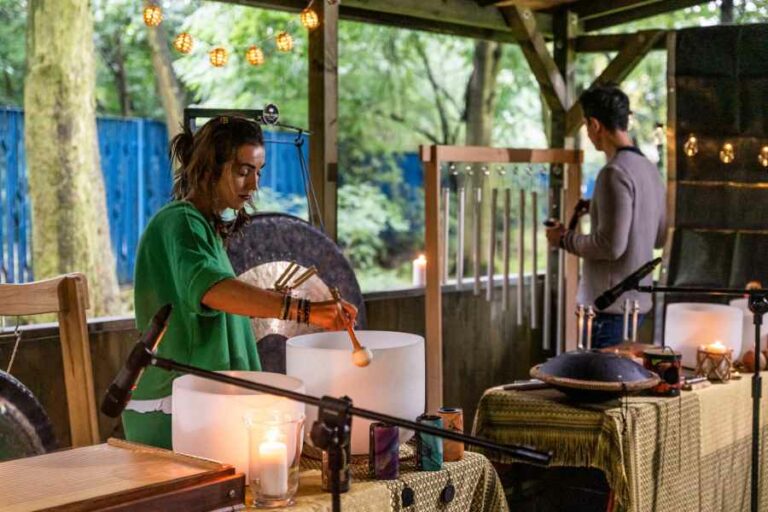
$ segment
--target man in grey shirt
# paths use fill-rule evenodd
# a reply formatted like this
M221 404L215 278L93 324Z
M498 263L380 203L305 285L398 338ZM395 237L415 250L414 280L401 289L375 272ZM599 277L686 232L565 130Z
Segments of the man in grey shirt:
M663 247L666 235L665 189L657 168L633 144L627 132L630 111L628 97L618 88L611 85L598 85L584 92L579 99L584 113L588 136L597 150L606 153L607 162L597 176L593 196L588 208L591 224L591 234L578 234L557 223L546 231L550 245L559 247L584 259L577 299L578 304L591 305L600 294L618 283L639 267L653 258L653 249ZM632 291L625 293L609 307L597 314L593 324L592 345L595 349L609 347L622 343L623 320L622 309L625 299L638 300L642 316L651 309L651 296ZM640 284L650 284L652 277L648 275Z

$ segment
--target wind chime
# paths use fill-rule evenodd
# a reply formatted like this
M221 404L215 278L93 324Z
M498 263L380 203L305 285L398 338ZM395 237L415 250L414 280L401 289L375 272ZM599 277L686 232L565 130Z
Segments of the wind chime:
M458 291L471 284L474 296L483 296L489 303L500 299L502 311L509 311L514 303L515 324L522 329L543 329L543 349L552 349L550 326L552 308L550 293L539 294L539 249L544 242L540 219L558 215L548 207L553 201L540 201L541 194L561 193L562 211L572 211L579 196L581 152L569 150L502 149L481 147L423 146L420 151L425 173L426 273L426 314L428 403L441 403L442 379L442 352L441 285L454 285ZM577 268L561 254L556 270L547 257L543 288L548 291L556 278L558 283L557 326L563 326L573 320L561 318L566 309L565 301L574 287L575 278L567 279L566 270ZM550 183L551 174L565 182L565 187L554 193ZM555 348L558 353L563 348L562 328L558 327ZM496 288L501 268L501 297ZM516 280L516 295L513 303L511 289ZM489 229L487 239L482 237L484 226ZM465 255L465 239L471 244Z

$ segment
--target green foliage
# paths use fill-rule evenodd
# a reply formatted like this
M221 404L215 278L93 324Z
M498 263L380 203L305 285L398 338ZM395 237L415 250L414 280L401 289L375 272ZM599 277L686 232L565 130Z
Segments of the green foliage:
M0 0L0 104L5 105L21 106L23 102L23 87L25 68L25 58L26 54L25 39L27 7L27 0Z
M366 269L381 266L380 255L386 251L385 236L393 234L401 234L407 231L409 226L404 217L400 206L390 201L379 188L368 184L344 185L339 190L338 221L338 238L345 253L356 269Z

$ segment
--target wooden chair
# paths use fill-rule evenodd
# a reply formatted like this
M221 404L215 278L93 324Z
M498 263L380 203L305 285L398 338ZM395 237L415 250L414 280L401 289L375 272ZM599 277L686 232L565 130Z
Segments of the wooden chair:
M71 443L73 447L86 446L99 443L100 439L97 418L97 409L94 394L93 374L85 312L88 307L87 279L83 274L73 273L46 280L23 284L0 284L0 316L16 316L54 313L58 314L65 383L71 434Z

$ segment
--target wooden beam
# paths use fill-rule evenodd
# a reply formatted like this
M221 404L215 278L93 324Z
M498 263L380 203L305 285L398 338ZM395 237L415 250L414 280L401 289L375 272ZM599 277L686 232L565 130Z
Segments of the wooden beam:
M530 9L524 9L514 6L499 8L519 43L525 57L538 83L547 104L552 111L565 111L568 107L565 85L563 78L547 48L544 38L537 28L536 21Z
M625 46L598 77L594 80L593 84L613 82L620 83L628 76L651 49L657 44L665 41L666 31L658 30L635 34L629 38ZM583 122L583 112L578 101L568 110L566 118L566 133L570 136L574 136Z
M325 231L331 238L336 239L337 221L338 121L338 71L337 67L338 45L338 3L329 6L327 2L316 2L315 7L321 22L319 27L309 33L309 49L308 53L309 65L308 80L309 102L309 128L311 132L309 159L311 180L316 196ZM316 226L319 220L313 216L310 207L310 218Z
M637 7L601 16L583 20L583 32L589 32L594 31L666 13L705 3L707 3L707 0L664 0L656 2L642 5Z
M631 34L615 34L578 36L575 40L575 51L578 53L594 53L619 52L626 46L629 40L639 34L650 34L658 30L647 30ZM664 38L660 38L650 50L666 50L666 43Z
M582 19L587 19L614 14L627 10L658 3L663 3L667 0L613 0L609 1L601 0L581 0L569 8L578 15Z
M469 0L401 0L394 2L387 0L344 0L339 3L339 19L386 25L475 38L494 40L501 42L511 42L510 29L498 9L482 7ZM290 12L298 12L305 8L308 2L304 0L216 0L222 2ZM551 15L547 13L536 13L535 17L540 30L545 34L551 34Z

